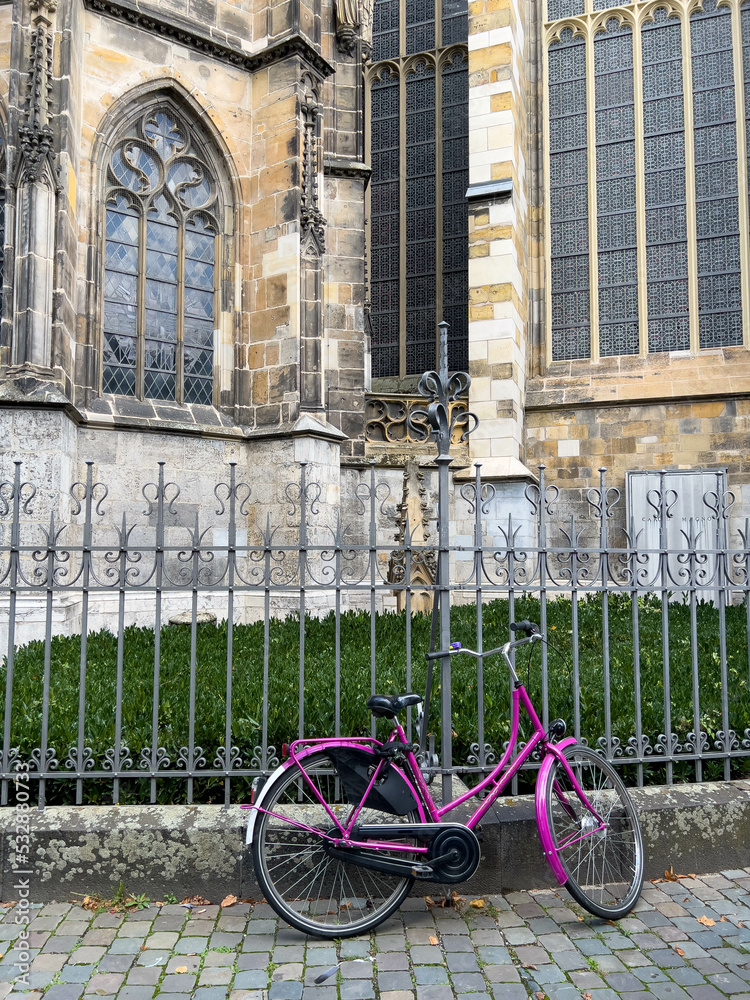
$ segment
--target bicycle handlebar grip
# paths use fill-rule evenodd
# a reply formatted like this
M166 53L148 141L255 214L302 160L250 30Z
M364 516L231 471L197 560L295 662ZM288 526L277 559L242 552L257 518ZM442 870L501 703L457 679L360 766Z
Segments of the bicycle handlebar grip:
M523 632L528 636L539 633L540 631L539 626L527 620L516 623L511 623L510 626L511 631L519 631Z

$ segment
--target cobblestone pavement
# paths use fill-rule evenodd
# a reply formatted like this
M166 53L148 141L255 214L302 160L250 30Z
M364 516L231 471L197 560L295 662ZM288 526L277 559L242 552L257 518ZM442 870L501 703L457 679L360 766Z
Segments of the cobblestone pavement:
M31 921L28 984L18 982L17 910L0 911L0 999L23 995L32 1000L77 1000L81 997L116 997L120 1000L151 1000L157 994L171 1000L369 1000L545 1000L721 1000L750 1000L750 868L673 882L648 883L632 915L615 925L585 915L564 890L517 892L484 898L485 907L431 908L420 898L411 899L371 936L334 942L310 940L279 922L268 905L196 906L190 911L178 905L153 906L124 915L105 912L97 915L67 903L34 906ZM315 977L338 962L338 972L318 987Z

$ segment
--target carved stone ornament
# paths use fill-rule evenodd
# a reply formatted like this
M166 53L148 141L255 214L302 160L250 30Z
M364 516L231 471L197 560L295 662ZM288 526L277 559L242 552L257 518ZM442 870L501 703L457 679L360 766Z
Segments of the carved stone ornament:
M361 24L359 0L335 0L336 34L337 41L341 49L349 55L353 55L355 50Z
M325 252L325 220L319 208L317 158L318 147L317 125L321 110L315 80L308 74L303 79L304 96L301 105L304 135L302 161L302 184L300 218L301 234L301 250L303 255L319 257Z
M54 132L49 124L49 109L52 86L54 37L53 16L57 8L57 0L30 0L30 9L36 14L32 23L26 105L21 122L18 127L18 149L19 153L16 182L47 180L56 190L60 186L56 156Z

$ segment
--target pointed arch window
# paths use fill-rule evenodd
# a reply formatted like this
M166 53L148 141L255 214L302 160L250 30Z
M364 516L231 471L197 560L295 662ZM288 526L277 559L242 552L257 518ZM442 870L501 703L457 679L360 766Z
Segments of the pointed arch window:
M167 105L153 108L137 117L116 141L107 166L105 224L102 391L158 400L211 405L214 400L215 333L217 308L216 270L223 214L216 170L193 137L195 132L174 109Z

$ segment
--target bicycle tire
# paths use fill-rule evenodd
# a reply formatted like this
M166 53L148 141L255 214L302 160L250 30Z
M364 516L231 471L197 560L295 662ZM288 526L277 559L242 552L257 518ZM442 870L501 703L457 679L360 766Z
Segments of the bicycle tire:
M415 879L371 870L327 856L324 839L262 812L258 817L252 850L256 874L267 901L286 922L303 932L325 938L347 937L364 933L378 925L399 907L408 894ZM330 818L312 793L301 773L300 765L294 764L280 777L263 803L264 809L282 816L290 815L327 833L332 825ZM337 781L331 759L324 753L316 753L304 758L304 772L315 784L326 802L341 821L356 804L337 802L335 792ZM391 814L363 807L358 820L364 823L393 822L396 818ZM402 822L420 822L415 802L415 810L399 818ZM379 850L378 857L387 856L387 852Z
M575 835L600 824L581 801L565 769L559 760L551 767L544 791L547 821L555 849L568 879L565 886L573 898L592 914L604 919L620 919L631 911L640 894L643 883L644 853L641 831L632 801L619 775L608 761L587 747L571 744L563 753L589 802L607 824L606 830L580 838Z

